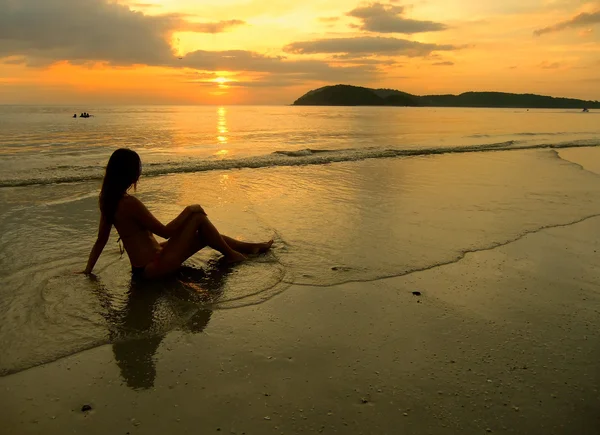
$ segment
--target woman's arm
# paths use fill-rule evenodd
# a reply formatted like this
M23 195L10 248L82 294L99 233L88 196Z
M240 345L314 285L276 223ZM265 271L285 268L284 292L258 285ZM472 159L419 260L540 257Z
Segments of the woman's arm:
M101 216L100 221L97 239L90 253L87 265L84 271L85 274L91 274L92 271L106 244L109 238L112 225L107 223L103 216Z

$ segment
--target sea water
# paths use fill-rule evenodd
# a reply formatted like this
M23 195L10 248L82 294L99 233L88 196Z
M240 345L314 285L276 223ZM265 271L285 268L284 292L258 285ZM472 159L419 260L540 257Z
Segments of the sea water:
M458 261L467 253L494 248L548 227L566 225L600 214L600 137L600 114L567 110L291 107L66 107L0 106L0 348L0 375L11 373L109 342L120 348L140 339L150 346L169 330L202 331L213 311L260 303L296 285L329 286L345 282L368 281L407 274ZM81 274L97 232L99 187L108 156L120 146L137 150L144 164L136 194L165 224L189 204L201 204L221 233L253 242L275 238L272 252L233 267L222 267L215 252L207 248L189 259L179 276L156 283L132 282L127 257L121 255L114 230L91 279ZM71 118L82 109L92 114L91 118Z

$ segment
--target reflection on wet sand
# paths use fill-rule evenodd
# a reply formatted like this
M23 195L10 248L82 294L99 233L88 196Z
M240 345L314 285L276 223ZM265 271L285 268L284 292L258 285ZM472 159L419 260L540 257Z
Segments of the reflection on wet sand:
M127 386L135 390L153 388L156 376L156 353L168 330L175 328L191 333L201 333L210 321L212 310L207 306L218 299L221 295L227 276L232 269L215 261L203 270L183 266L177 277L157 282L150 282L132 279L124 303L120 307L115 304L107 289L103 285L98 285L98 294L102 308L102 315L106 319L114 356L122 377ZM175 324L172 319L179 319Z

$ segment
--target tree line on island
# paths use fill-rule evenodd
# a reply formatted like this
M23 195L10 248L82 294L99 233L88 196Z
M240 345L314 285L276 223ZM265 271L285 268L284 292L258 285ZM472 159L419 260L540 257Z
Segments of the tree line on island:
M335 85L324 87L310 91L295 101L293 105L348 106L399 106L422 107L465 107L500 108L546 108L583 109L600 108L600 102L529 94L517 94L497 92L468 92L457 95L433 95L419 96L391 89L376 89L347 85Z

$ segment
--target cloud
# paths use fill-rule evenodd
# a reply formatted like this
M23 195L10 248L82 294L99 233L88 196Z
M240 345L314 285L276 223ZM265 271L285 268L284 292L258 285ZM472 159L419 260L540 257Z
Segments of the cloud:
M582 27L600 23L600 10L595 12L589 13L583 13L579 14L572 18L568 20L560 22L551 26L535 30L533 35L540 36L548 33L557 32L566 29L571 28Z
M346 15L362 20L362 24L357 26L352 26L367 31L381 33L398 33L411 34L425 32L446 30L447 26L441 23L430 21L422 21L410 19L402 17L406 9L404 6L388 5L376 2L371 3L366 6L355 8Z
M219 84L218 89L225 90L228 88L278 88L302 85L306 85L306 81L298 79L292 76L278 76L276 77L268 75L254 75L251 77L245 77L240 80L236 76L231 76L229 81L224 84ZM194 86L206 88L214 90L216 84L215 79L219 76L214 73L200 73L197 75L185 75L184 82Z
M561 63L557 62L549 62L545 61L540 64L539 65L540 68L545 69L557 69L561 67L562 65Z
M235 81L227 83L227 87L257 88L277 88L293 86L297 85L304 82L292 79L286 78L275 78L269 77L267 78L262 78L252 81Z
M227 20L214 23L194 23L179 14L148 15L108 0L0 0L0 62L11 64L21 63L32 67L67 62L75 65L82 64L106 63L115 66L145 65L170 68L177 70L252 72L263 76L265 85L274 83L310 81L333 82L343 77L347 80L360 83L379 78L380 72L374 63L357 61L347 65L333 64L320 60L290 60L282 56L269 56L248 50L233 50L217 51L197 50L178 58L169 42L175 31L205 32L216 33L244 23L239 20Z
M336 80L342 77L352 80L362 81L374 79L380 74L377 68L367 63L351 66L331 66L326 62L318 60L299 60L291 61L282 56L268 56L255 52L242 50L210 51L199 50L187 54L180 62L180 66L201 70L216 71L237 71L269 73L278 76L285 75L297 80L310 80L327 81Z
M334 22L339 21L340 17L333 16L335 17L322 17L318 18L318 21L321 22L326 23L330 23Z
M22 57L16 56L12 57L10 57L3 59L0 60L0 62L1 62L8 65L23 65L26 63L26 59Z
M135 8L153 8L161 6L159 4L147 3L134 3L130 5Z
M330 63L332 62L348 64L373 65L400 65L395 59L386 58L381 59L363 55L341 54L334 54L329 61Z
M184 30L194 32L217 33L242 24L241 20L230 20L213 23L190 23L184 16L176 14L148 15L108 0L0 0L0 58L10 56L26 56L29 65L42 65L64 60L76 63L103 61L118 65L132 65L136 64L161 65L169 63L173 57L172 48L168 42L175 31Z
M431 64L434 66L451 66L455 65L454 62L448 61L444 61L442 62L438 62Z
M182 28L178 30L201 33L212 33L210 34L220 33L224 32L233 27L244 25L247 23L241 20L233 19L231 20L227 20L211 23L188 23Z
M378 54L389 55L402 55L410 57L426 56L435 51L445 51L456 50L462 47L445 44L424 43L402 39L389 37L355 37L353 38L344 38L324 39L309 41L294 42L284 47L284 51L288 53L299 54L336 53L350 54L357 55L361 54L366 55Z

